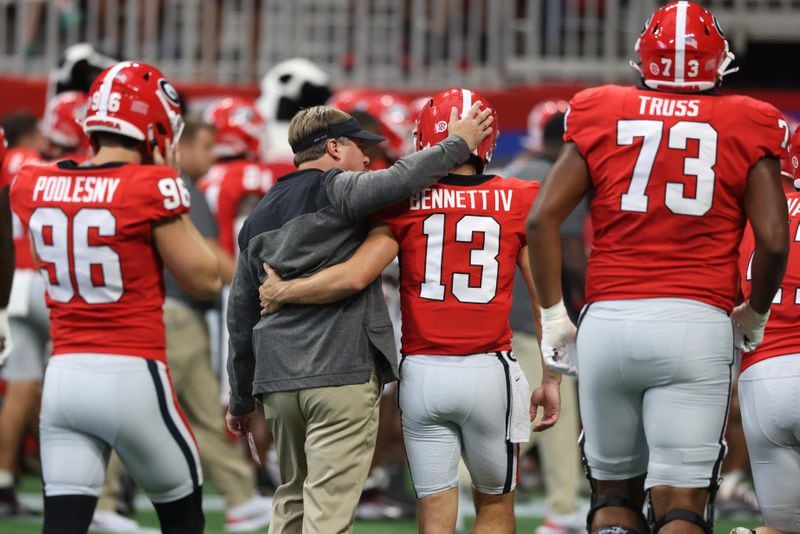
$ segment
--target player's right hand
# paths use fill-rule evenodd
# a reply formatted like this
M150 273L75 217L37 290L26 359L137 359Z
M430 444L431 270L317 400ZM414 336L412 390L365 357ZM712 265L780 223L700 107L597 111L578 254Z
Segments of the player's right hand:
M7 312L4 308L0 310L0 368L3 366L12 348L12 344Z
M735 344L737 348L744 352L750 352L756 349L760 345L763 340L764 332L769 316L769 310L763 314L756 312L750 305L748 300L738 306L736 306L730 316L736 330L740 335L735 336Z
M559 303L548 308L542 308L542 334L541 347L542 355L545 365L550 369L557 372L573 376L577 376L577 367L575 363L575 344L577 329L569 318L562 300Z
M493 121L492 112L491 108L486 108L480 112L481 102L476 102L460 119L458 116L459 110L455 107L451 108L450 120L448 126L448 133L451 135L457 135L466 141L471 151L474 150L492 131L491 125Z
M282 307L283 303L279 298L285 286L283 279L264 261L263 266L267 275L266 279L259 288L260 307L260 315L264 316L275 313Z

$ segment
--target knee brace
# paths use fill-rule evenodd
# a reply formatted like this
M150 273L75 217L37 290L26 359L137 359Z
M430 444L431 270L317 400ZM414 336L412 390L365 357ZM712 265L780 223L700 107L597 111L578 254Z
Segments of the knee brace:
M649 525L641 509L638 509L635 503L631 500L624 497L616 496L609 496L602 498L596 498L593 492L591 506L587 518L587 531L593 534L636 534L649 532ZM601 527L592 531L592 524L594 517L598 510L607 507L621 507L626 508L634 512L640 523L641 530L634 530L627 527L613 526Z
M673 509L664 514L653 526L652 534L656 534L668 523L672 521L679 520L687 521L696 525L703 529L705 534L713 534L713 527L704 517L692 511L683 509Z

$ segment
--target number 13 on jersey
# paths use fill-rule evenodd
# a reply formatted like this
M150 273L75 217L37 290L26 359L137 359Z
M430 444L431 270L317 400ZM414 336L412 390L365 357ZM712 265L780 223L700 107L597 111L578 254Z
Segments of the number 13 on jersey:
M440 213L428 216L423 223L423 233L426 238L425 269L424 281L420 286L420 297L425 299L443 301L447 288L442 279L443 258L449 243L474 243L477 234L484 234L483 247L470 249L469 258L469 266L481 268L480 285L471 287L469 273L454 271L452 275L451 293L459 302L485 304L493 300L497 292L498 276L498 258L500 242L500 224L491 216L462 215L455 225L455 236L446 235L446 215Z

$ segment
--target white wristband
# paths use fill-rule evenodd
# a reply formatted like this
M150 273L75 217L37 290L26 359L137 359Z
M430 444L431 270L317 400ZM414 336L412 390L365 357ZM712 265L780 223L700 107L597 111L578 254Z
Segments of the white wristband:
M550 322L560 320L564 318L568 318L568 314L562 298L557 304L546 308L541 308L541 314L542 322Z

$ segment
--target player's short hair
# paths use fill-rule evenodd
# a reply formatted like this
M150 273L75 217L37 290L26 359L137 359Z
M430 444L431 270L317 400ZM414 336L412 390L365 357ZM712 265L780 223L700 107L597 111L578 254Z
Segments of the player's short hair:
M543 129L543 141L546 146L551 146L558 148L563 144L564 126L564 113L558 113L554 114L545 125Z
M8 144L8 148L13 148L17 146L27 137L34 134L38 128L38 118L31 112L26 110L13 112L3 117L2 122L2 126L5 132L6 140Z
M299 111L292 119L289 127L288 140L291 146L311 134L332 125L346 121L351 118L349 114L329 106L314 106ZM293 160L295 166L318 159L326 153L327 138L310 147L296 153Z
M189 116L184 118L184 126L179 143L184 144L192 143L196 138L199 132L203 131L207 131L214 134L216 130L214 126L204 121L200 118L195 116Z
M91 135L92 142L98 147L108 147L123 148L131 150L139 148L145 142L130 137L110 132L99 131L101 132L93 132Z

